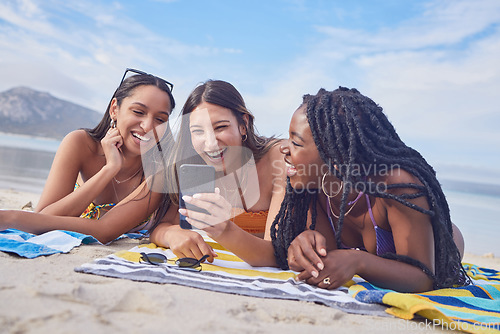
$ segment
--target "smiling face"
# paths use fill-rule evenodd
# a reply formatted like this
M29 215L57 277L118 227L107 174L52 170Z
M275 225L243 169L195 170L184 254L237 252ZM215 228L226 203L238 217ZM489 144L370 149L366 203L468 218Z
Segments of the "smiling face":
M306 106L304 105L297 109L291 119L289 130L289 139L281 147L281 151L285 156L285 161L287 165L287 175L290 179L292 187L296 189L318 189L321 184L321 177L328 169L326 165L321 159L315 143L312 134L306 115Z
M155 131L157 137L161 138L165 132L166 126L171 110L170 98L167 93L155 86L149 85L143 85L134 89L131 95L123 99L119 107L115 98L110 109L110 114L111 118L116 120L117 127L124 141L123 149L136 154L140 154L140 145L151 145L155 140Z
M238 162L241 166L241 156L242 136L246 133L245 126L239 124L236 118L231 110L211 103L203 102L189 114L189 130L193 147L206 163L215 167L217 171L227 170L231 164Z

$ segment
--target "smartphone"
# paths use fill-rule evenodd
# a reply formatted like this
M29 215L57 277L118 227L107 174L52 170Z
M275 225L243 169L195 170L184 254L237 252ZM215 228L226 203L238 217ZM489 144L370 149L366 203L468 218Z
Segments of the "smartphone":
M208 213L208 212L192 204L186 203L182 200L182 196L186 195L191 196L198 193L213 193L215 190L215 167L207 165L184 164L180 166L178 171L179 181L179 207L198 212ZM186 217L184 215L180 215L180 226L184 229L193 229L194 227L186 221Z

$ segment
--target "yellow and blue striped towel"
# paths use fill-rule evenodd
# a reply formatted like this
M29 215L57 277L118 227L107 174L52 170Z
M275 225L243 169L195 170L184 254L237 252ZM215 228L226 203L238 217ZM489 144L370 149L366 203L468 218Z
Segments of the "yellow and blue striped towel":
M401 293L390 290L379 288L366 282L357 283L349 288L349 293L359 301L388 305L386 312L403 319L413 319L416 314L429 319L434 327L457 330L473 333L500 333L500 272L485 268L481 268L471 264L464 264L467 273L474 281L474 285L459 288L441 289L419 294Z
M319 303L340 309L350 313L389 316L385 311L386 307L379 304L370 304L359 301L349 295L347 286L336 290L326 290L300 282L295 281L295 272L282 270L270 267L253 267L244 262L232 253L226 250L209 238L205 237L206 241L212 246L218 255L212 264L203 262L201 272L179 269L174 262L159 266L155 266L145 263L140 263L141 252L148 253L161 253L169 259L176 258L171 250L158 247L154 244L140 245L126 251L121 251L75 268L75 271L111 277L150 282L176 284L213 291L265 298L297 300ZM354 280L351 284L355 284Z

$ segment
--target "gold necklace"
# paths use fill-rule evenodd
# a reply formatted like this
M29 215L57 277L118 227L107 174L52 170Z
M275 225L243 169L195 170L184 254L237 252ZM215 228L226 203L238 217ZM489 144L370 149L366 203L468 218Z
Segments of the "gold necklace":
M327 196L328 200L328 205L331 213L335 218L339 219L340 216L335 214L333 211L331 202L331 198L332 198L338 195L341 191L343 187L343 181L341 181L341 186L340 186L338 191L333 195L329 195L326 191L324 185L324 181L326 176L326 172L322 178L321 188L322 188L323 193ZM344 215L345 218L352 210L359 200L363 193L361 191L356 198L356 199L348 203L348 205L352 205L349 209Z
M119 201L117 193L115 186L113 182L111 182L112 187L114 191L116 200L116 203L120 202Z
M363 193L361 192L360 192L354 201L349 202L348 205L352 205L349 209L344 215L345 218L349 213L350 213L361 197ZM330 198L328 198L328 205L333 216L338 219L341 217L333 212L332 206L330 200Z
M116 203L120 202L119 201L119 198L117 193L116 188L113 182L111 182L112 187L116 198ZM137 187L138 186L134 186L132 190L132 191L136 189ZM126 181L122 181L122 183L127 181L129 180L124 180ZM141 182L142 181L139 181L139 185ZM138 173L136 172L134 176Z
M126 182L130 180L134 177L142 170L142 165L133 175L126 179L121 181L117 180L114 176L113 178L116 183L119 184Z

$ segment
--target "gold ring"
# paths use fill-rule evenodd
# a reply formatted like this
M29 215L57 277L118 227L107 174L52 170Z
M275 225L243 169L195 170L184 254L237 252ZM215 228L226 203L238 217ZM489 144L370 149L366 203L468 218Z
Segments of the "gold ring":
M323 283L326 285L330 285L331 284L330 279L331 278L327 277L323 279Z

